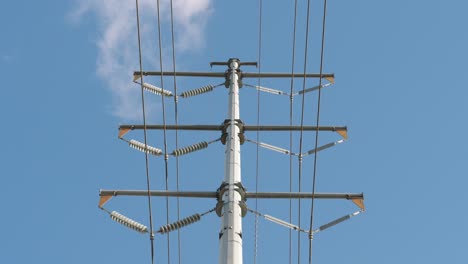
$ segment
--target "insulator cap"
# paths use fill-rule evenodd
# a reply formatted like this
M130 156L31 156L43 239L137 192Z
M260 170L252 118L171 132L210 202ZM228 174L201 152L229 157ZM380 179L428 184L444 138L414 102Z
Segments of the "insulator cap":
M193 145L178 149L174 150L171 154L175 156L179 156L183 155L196 151L207 148L208 147L208 143L205 141L198 143Z
M130 147L134 148L143 152L157 156L161 155L162 154L162 150L148 145L146 145L143 143L135 140L131 140L128 142Z
M164 234L181 228L185 226L196 222L200 220L201 219L201 215L199 214L194 214L194 215L187 217L179 221L160 227L160 228L158 231L158 233Z
M201 87L200 88L183 92L180 96L184 98L185 98L198 95L212 91L213 91L214 87L213 85L209 85Z
M110 213L110 215L111 219L123 225L141 233L145 233L148 232L148 228L144 225L133 220L115 211L114 211Z

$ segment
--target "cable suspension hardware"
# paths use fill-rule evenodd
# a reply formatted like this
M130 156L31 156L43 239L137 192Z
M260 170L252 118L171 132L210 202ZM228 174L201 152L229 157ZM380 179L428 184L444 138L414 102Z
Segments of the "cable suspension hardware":
M145 145L144 143L131 139L133 140L127 141L130 147L134 148L140 151L145 152L152 155L158 156L162 154L162 150L148 145Z
M157 95L161 95L170 97L173 96L172 92L155 86L151 84L147 83L143 83L142 85L145 90L149 92L153 93ZM135 83L142 84L139 82L135 81Z

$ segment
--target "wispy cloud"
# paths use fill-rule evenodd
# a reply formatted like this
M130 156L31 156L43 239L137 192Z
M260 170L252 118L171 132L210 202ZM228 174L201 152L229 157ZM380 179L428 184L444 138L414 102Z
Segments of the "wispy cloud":
M114 97L113 114L125 120L134 120L141 119L140 96L135 86L131 84L132 71L138 68L139 63L138 56L135 1L109 0L104 1L86 0L76 1L76 7L70 16L73 21L78 23L84 20L86 16L90 14L96 17L99 36L96 43L98 51L97 66L97 75L103 79L108 87L112 92ZM204 31L207 20L212 11L212 0L173 0L174 24L176 35L176 47L178 54L199 49L203 46ZM146 58L156 58L155 46L157 15L156 0L139 0L139 6L141 22L143 50ZM170 0L161 0L160 5L161 20L165 27L165 33L170 32ZM145 60L145 67L152 67L157 66L156 61ZM164 38L170 38L169 34ZM170 49L165 49L169 53Z
M10 63L13 59L14 58L10 55L3 55L2 57L2 61L5 63Z

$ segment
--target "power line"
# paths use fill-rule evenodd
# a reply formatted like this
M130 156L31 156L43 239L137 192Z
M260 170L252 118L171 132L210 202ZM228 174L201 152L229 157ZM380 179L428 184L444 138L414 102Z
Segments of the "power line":
M153 227L152 214L151 195L149 168L148 153L149 152L145 151L145 161L146 175L147 189L148 205L150 228L150 232L149 232L151 248L151 263L154 264L154 236ZM144 136L144 140L145 148L148 148L147 139L147 134L146 115L145 106L143 80L143 76L140 76L141 80L141 90L142 112L143 116ZM138 42L139 56L139 65L140 71L143 71L142 60L141 38L140 31L139 1L136 0L136 5L137 27Z
M305 35L304 58L303 72L304 74L303 80L302 95L301 110L300 127L301 125L299 144L299 153L302 153L303 143L303 132L304 120L305 100L306 78L307 69L308 53L309 24L310 18L310 0L307 0L307 9L306 22ZM303 163L302 159L302 155L299 156L298 173L298 189L301 193L302 177ZM298 226L301 226L301 201L299 198L298 203ZM301 241L300 237L298 234L298 264L300 264L300 255Z
M262 0L259 0L259 29L258 52L258 72L260 77L262 62L261 64L262 34L262 13L263 5ZM258 242L258 215L255 215L255 220L254 233L255 237L254 248L254 264L258 263L257 262ZM256 172L255 187L255 191L258 192L259 178L259 150L260 146L258 144L256 147ZM257 90L257 127L260 123L260 94L261 94L260 90ZM258 143L260 140L260 131L256 131L256 139ZM255 199L255 210L258 211L258 199ZM261 87L261 80L259 76L257 79L257 85Z
M297 0L295 0L294 9L293 37L292 48L291 74L290 87L290 126L294 125L293 124L293 102L294 95L293 97L294 87L294 80L293 76L295 67L295 60L296 38L297 14ZM289 192L292 192L293 174L293 155L290 155L289 162ZM292 230L289 230L289 263L292 264ZM289 222L292 223L292 199L289 199ZM290 153L293 153L293 131L290 131Z
M170 3L171 28L172 55L173 72L176 73L176 64L175 41L174 27L173 4L173 0L171 0ZM175 116L174 117L176 127L178 124L178 100L177 83L176 79L177 75L175 74L173 76L174 88L174 92L177 96L174 96L174 112ZM181 241L180 230L177 230L178 259L178 263L181 264ZM180 157L176 156L176 191L179 191L179 158ZM181 220L180 219L180 200L178 196L176 200L177 216L177 221ZM175 131L175 148L179 150L178 143L178 128Z
M164 149L164 153L166 153L164 158L165 166L165 187L168 191L168 170L167 139L166 122L165 99L165 95L161 96L162 110L163 133ZM162 44L161 24L160 13L160 0L157 0L157 20L158 36L159 64L161 72L163 72ZM170 263L170 236L171 235L167 234L167 255L168 263ZM166 197L166 221L169 225L169 199L170 198ZM162 73L160 76L161 87L164 91L164 76Z
M322 25L321 45L320 70L320 76L323 72L324 54L325 34L326 24L326 20L327 0L324 0L323 16ZM322 78L319 78L319 84L317 104L316 127L319 127L320 118L321 100L321 96ZM316 188L317 164L318 153L315 153L314 158L313 174L312 185L312 192L314 195ZM312 262L312 231L309 231L309 264L313 263ZM309 230L312 230L313 225L314 209L314 198L311 202L310 217L310 226ZM315 141L315 149L318 145L319 134L316 130Z

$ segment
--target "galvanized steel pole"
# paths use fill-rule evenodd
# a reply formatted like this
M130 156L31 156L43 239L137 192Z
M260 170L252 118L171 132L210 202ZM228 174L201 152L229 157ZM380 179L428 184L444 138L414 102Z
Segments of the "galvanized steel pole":
M239 107L239 70L240 62L237 58L228 60L229 71L229 93L227 125L227 130L225 160L225 170L224 181L220 188L223 193L222 198L223 205L221 215L222 220L220 233L219 246L220 253L219 260L220 264L243 264L242 241L242 209L240 205L244 201L240 191L241 175L240 144L240 133L239 122L240 118Z

